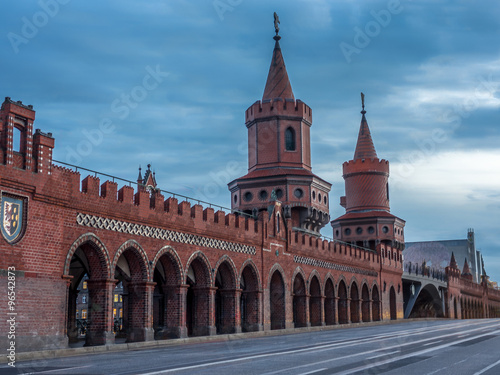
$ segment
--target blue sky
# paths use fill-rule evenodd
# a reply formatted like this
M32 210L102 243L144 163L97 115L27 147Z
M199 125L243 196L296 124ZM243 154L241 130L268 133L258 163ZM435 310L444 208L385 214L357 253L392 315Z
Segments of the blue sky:
M487 272L493 280L500 280L500 42L500 7L496 1L429 0L425 1L272 1L226 0L181 1L109 1L44 0L4 2L0 18L0 95L34 105L37 115L34 127L53 134L57 142L53 158L128 179L136 179L138 165L153 164L161 188L229 207L228 181L247 173L245 109L262 97L274 43L273 11L278 12L281 22L280 41L294 94L313 108L313 126L311 130L313 172L332 183L330 212L332 219L344 213L337 203L344 192L341 165L353 156L360 119L360 92L364 91L368 121L379 157L391 161L391 211L407 221L406 241L466 238L467 228L475 228L477 245L484 254ZM331 226L322 231L331 237Z

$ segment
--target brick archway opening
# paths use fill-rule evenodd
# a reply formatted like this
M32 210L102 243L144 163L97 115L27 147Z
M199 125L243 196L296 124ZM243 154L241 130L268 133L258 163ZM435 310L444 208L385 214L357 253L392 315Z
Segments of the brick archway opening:
M210 272L206 263L200 257L196 257L191 263L188 269L186 279L188 287L186 298L186 306L185 317L188 336L201 336L210 335L215 333L215 328L211 319L211 306L213 302L213 290L210 284Z
M214 309L216 333L219 334L224 334L235 333L239 327L239 322L236 322L237 310L237 306L236 302L238 298L239 291L235 289L236 282L235 278L236 276L227 262L225 260L218 268L215 280L215 288L216 286Z
M321 294L321 290L318 278L315 276L313 276L310 283L310 299L309 303L310 319L311 326L318 326L322 325L322 317Z
M359 307L360 307L359 294L358 288L355 282L353 282L351 286L350 296L351 300L350 303L351 321L352 323L356 323L360 322L360 318Z
M338 308L339 320L339 324L345 324L349 323L348 315L347 294L347 289L345 284L343 280L341 280L338 287Z
M147 285L147 267L138 250L132 247L124 250L117 260L114 273L114 276L117 281L117 285L121 284L123 287L121 297L123 307L122 328L117 336L126 339L126 342L131 342L146 341L152 339L154 334L151 326L150 307L150 292Z
M270 287L270 300L271 330L284 329L285 327L286 316L285 311L285 287L284 282L282 276L280 272L276 270L273 274L271 278Z
M331 279L327 279L325 286L325 302L324 306L325 316L325 325L335 325L335 295L333 283Z
M370 300L368 288L366 284L364 284L362 288L362 321L365 322L370 322Z
M372 295L372 320L375 321L380 321L381 317L380 316L380 298L379 293L377 285L373 286Z
M185 289L182 285L181 271L180 266L175 258L169 253L165 253L159 259L155 267L153 276L153 280L156 284L154 288L153 297L153 327L155 334L155 339L165 339L186 337L187 335L185 322L182 315L177 312L184 310Z
M103 345L113 343L114 339L111 323L107 317L110 306L109 294L110 290L107 285L108 274L106 264L106 259L100 248L92 242L86 242L78 247L73 254L70 262L69 273L72 279L68 289L67 330L69 343L77 345L78 341L85 340L85 346Z
M293 284L293 317L294 327L303 327L307 326L306 294L305 281L300 273L296 275Z
M390 291L389 301L390 303L390 319L392 320L396 320L397 318L396 296L395 290L393 286L391 286Z
M243 332L260 331L260 325L259 321L260 313L260 309L259 288L257 275L254 269L249 265L247 265L242 272L240 280L240 287L241 291L240 304L241 326Z

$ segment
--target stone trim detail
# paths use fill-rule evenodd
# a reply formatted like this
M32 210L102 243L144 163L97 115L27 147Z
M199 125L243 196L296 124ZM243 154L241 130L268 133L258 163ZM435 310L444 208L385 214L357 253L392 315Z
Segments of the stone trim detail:
M335 270L345 272L349 272L357 274L376 277L378 276L378 272L366 270L354 267L347 266L325 261L315 259L296 255L294 258L294 262L296 263L310 265L315 267L319 267L327 269Z
M147 237L197 246L253 255L256 255L256 247L252 246L235 243L192 234L183 233L155 227L96 216L82 213L78 213L76 219L78 225L99 229L103 229L123 233Z

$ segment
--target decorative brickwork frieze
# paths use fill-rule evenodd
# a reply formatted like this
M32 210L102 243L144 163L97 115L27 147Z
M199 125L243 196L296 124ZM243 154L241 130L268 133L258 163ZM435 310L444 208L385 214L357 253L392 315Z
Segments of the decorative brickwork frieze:
M103 229L123 233L182 243L197 246L222 250L253 255L256 255L256 247L252 246L235 243L192 234L183 233L155 227L112 219L86 214L78 213L76 218L77 224L98 229Z
M338 271L354 273L368 276L377 277L379 272L374 271L366 270L354 267L336 264L334 263L301 256L294 256L294 262L296 263L310 265L315 267L319 267L327 269L337 270Z

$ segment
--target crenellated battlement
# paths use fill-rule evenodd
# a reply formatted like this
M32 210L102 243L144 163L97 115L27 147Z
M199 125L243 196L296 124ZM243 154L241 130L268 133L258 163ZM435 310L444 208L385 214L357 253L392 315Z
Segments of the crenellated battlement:
M245 123L248 125L257 119L263 119L274 116L288 116L305 120L310 125L312 122L312 111L310 107L300 100L276 98L271 100L257 101L246 110L245 115Z
M349 244L344 242L326 239L300 232L292 232L289 238L289 244L290 252L294 254L316 258L326 261L330 261L345 264L354 264L365 267L369 269L378 270L382 259L379 253L373 250ZM395 262L391 263L396 266Z
M389 175L389 161L384 159L372 158L367 159L361 159L351 160L343 163L343 171L344 177L357 173L368 173L372 172L377 173L381 173Z
M107 180L102 183L97 173L85 176L82 180L80 172L63 166L52 164L52 174L32 174L27 171L16 169L7 174L13 185L21 186L28 181L35 186L36 191L43 190L43 199L52 202L57 202L79 213L87 213L109 219L119 219L129 222L142 222L153 227L164 228L175 228L214 235L223 238L248 241L250 244L259 239L256 235L259 231L255 219L235 213L227 213L220 209L216 211L211 207L204 208L201 203L191 204L194 199L180 196L186 200L179 202L175 194L165 199L160 189L150 193L144 190L130 186L133 182L127 181L129 185L120 186L116 181Z

